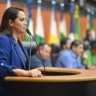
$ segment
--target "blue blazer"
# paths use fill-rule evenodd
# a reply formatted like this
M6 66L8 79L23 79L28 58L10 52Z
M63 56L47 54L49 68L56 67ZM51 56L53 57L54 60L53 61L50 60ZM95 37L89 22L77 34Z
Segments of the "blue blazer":
M28 54L24 47L22 45L19 39L19 43L26 57L26 62L25 64L24 59L18 47L18 46L15 41L13 37L9 35L0 35L0 68L1 78L3 76L4 77L8 75L17 75L11 70L15 68L23 69L27 70L28 68Z

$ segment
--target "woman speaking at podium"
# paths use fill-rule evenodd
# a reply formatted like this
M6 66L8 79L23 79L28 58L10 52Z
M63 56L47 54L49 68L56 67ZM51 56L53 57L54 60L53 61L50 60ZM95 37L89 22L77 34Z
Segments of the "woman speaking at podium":
M15 75L20 76L24 76L29 77L27 76L34 77L42 76L41 72L40 71L36 69L30 70L28 70L29 65L28 64L28 56L27 52L24 48L20 41L19 36L26 32L26 24L27 26L25 14L23 10L23 9L16 7L9 7L4 13L2 19L0 29L0 81L4 79L5 76L11 76L9 75L13 76Z

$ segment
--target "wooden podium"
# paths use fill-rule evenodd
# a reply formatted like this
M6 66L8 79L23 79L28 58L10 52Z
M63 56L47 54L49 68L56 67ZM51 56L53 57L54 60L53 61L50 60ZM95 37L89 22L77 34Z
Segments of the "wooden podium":
M5 77L5 81L7 82L8 88L7 87L8 96L96 96L96 71L94 70L85 70L77 69L55 68L46 67L46 75L42 77L32 78L34 77ZM43 68L39 68L39 71L40 69L43 73Z

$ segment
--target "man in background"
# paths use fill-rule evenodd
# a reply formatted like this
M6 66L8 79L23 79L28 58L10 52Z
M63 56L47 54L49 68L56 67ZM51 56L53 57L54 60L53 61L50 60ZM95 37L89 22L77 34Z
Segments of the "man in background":
M71 68L77 68L84 69L85 67L85 65L83 64L81 64L81 57L80 57L82 54L84 50L83 47L83 42L78 40L74 40L71 45L71 49L63 53L58 59L55 66L58 67ZM84 60L85 60L85 59L84 58ZM84 62L84 61L83 60L83 62Z
M46 43L40 43L38 47L39 47L39 50L37 50L36 54L33 55L31 59L32 61L31 66L32 70L34 68L43 67L41 66L50 67L52 66L52 64L49 58L50 58L51 51L51 47Z

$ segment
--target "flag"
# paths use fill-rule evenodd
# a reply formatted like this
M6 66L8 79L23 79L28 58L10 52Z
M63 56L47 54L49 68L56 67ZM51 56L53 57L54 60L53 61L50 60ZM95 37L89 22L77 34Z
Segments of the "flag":
M73 41L75 37L74 38L75 33L75 29L73 28L75 28L74 23L74 7L75 9L74 3L70 3L70 11L71 15L70 13L71 17L70 30L70 35L69 36L72 41Z
M95 30L94 29L94 13L91 9L91 12L89 8L86 10L88 11L87 18L87 29Z
M92 37L93 40L95 40L96 36L94 26L94 15L95 15L93 11L91 11L90 14L90 26Z
M90 9L88 7L87 12L88 10L87 19L87 24L86 28L87 30L90 29Z
M86 27L87 30L90 29L90 17L88 13L87 18L87 29Z
M93 30L94 30L94 12L92 10L90 13L90 29Z
M52 8L51 19L50 32L48 43L50 44L59 43L58 35L57 31L57 27L55 15L56 12L54 11L56 11L55 6L56 8L55 1L52 1Z
M66 22L64 18L64 5L63 7L61 3L61 10L60 23L60 40L62 40L65 36L66 38Z
M80 40L81 40L81 35L80 28L79 15L79 7L76 3L75 8L75 15L74 13L75 17L75 39Z
M6 8L12 7L11 6L11 0L7 0L7 7Z
M27 22L27 27L30 31L33 36L34 36L33 31L33 26L32 13L32 1L34 0L27 0L28 13ZM28 34L27 33L26 31L25 37L25 41L29 41L30 39Z
M37 43L43 42L44 40L44 31L42 19L41 10L41 2L42 4L41 0L38 0L38 4L37 13L37 19L36 32L35 31L36 35L36 39Z

